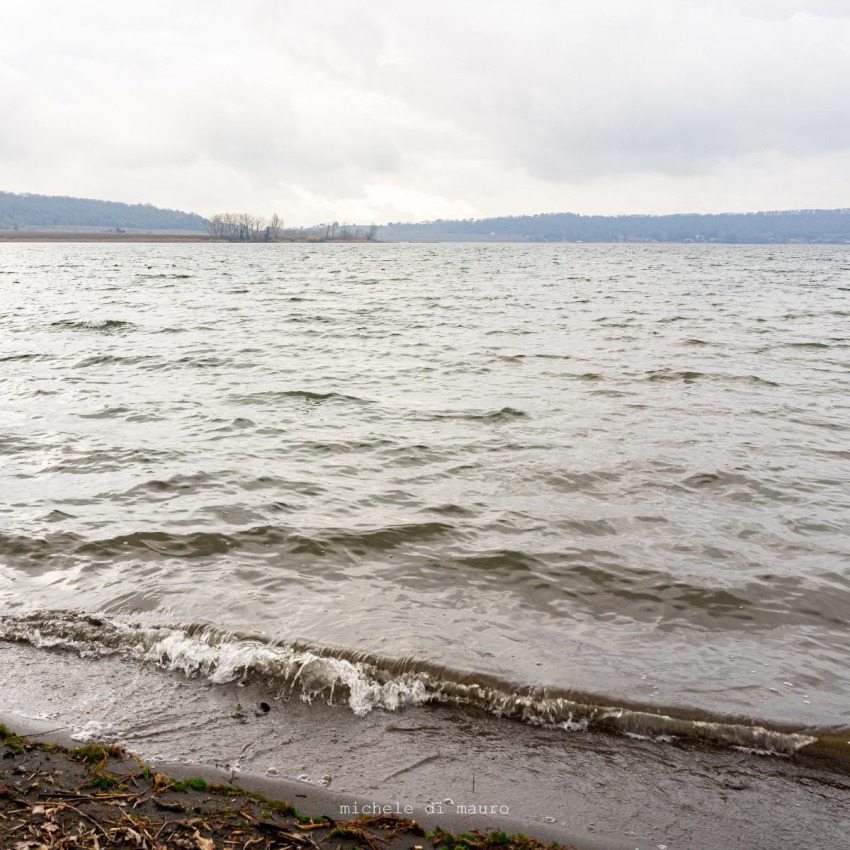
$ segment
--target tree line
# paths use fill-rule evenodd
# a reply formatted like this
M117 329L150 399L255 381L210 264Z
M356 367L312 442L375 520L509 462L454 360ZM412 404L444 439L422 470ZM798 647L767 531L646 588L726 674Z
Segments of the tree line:
M282 240L283 228L283 223L276 213L267 221L262 217L245 213L241 214L221 213L212 216L206 223L206 229L212 239L237 242L274 242Z
M305 228L285 228L283 222L275 212L269 219L245 213L218 213L206 221L206 229L212 239L233 242L329 241L372 241L376 239L378 229L377 225L364 226L343 224L336 222Z
M596 242L676 242L769 243L803 242L850 243L850 209L832 210L801 210L774 212L706 214L587 216L570 213L562 213L461 220L441 220L417 223L390 223L380 229L383 241L525 241L548 242L575 241Z
M155 207L148 204L128 204L63 196L49 196L33 194L20 194L0 191L0 230L14 230L22 228L76 228L123 229L149 231L166 230L194 232L202 232L206 222L200 215Z
M375 241L377 234L378 226L374 224L363 227L356 225L340 224L335 222L331 224L320 225L318 229L324 228L324 238L330 240Z

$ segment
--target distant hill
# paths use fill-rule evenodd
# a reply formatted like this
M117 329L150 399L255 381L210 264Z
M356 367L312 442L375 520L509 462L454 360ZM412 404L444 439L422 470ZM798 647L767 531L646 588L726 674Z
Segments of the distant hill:
M786 243L791 242L850 243L850 209L833 210L806 210L736 214L688 214L670 215L586 216L569 213L561 213L465 220L441 220L419 223L391 223L379 229L378 238L383 241L517 241L540 242L707 242L734 243Z
M205 230L205 219L196 214L158 208L148 204L127 205L123 203L66 197L0 192L0 230L39 228L98 228L153 231L170 230L200 232Z

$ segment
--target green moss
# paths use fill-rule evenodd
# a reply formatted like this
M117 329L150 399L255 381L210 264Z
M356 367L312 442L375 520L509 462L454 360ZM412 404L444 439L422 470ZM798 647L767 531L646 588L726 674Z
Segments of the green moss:
M436 846L449 850L504 850L504 848L515 848L515 850L560 850L560 845L556 844L547 845L523 834L509 835L502 831L481 832L476 831L454 835L438 827L426 837Z
M121 758L125 757L126 753L122 748L113 746L105 746L95 744L77 748L70 751L70 757L75 760L88 763L92 765L104 765L110 757Z
M11 732L5 725L0 724L0 735L3 739L3 744L15 754L20 755L24 753L25 740Z
M82 786L82 788L98 788L102 790L109 790L113 789L120 790L126 789L127 785L123 784L119 777L109 774L98 774L91 780Z
M188 789L199 791L206 791L210 787L206 780L200 777L196 777L181 781L171 781L170 790L181 792L187 792Z
M204 789L211 793L229 796L244 795L244 792L240 789L228 784L210 784Z
M304 818L295 807L287 802L277 801L271 800L259 793L247 791L243 789L234 789L238 794L242 795L282 816L292 815L298 819ZM306 822L302 819L301 822Z
M326 824L330 825L334 822L327 816L307 817L299 814L295 816L299 823L312 825L317 824Z
M356 840L363 840L363 834L362 830L342 826L338 826L331 830L327 835L327 839L338 838L348 838Z

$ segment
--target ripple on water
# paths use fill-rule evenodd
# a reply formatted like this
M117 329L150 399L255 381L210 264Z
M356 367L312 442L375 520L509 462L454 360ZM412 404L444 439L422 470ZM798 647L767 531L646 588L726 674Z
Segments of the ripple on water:
M436 245L274 246L87 246L5 246L6 287L0 325L0 488L0 608L119 610L130 620L195 621L405 658L412 657L527 687L581 688L619 706L641 681L653 682L643 701L719 714L780 717L792 724L850 727L848 546L847 331L846 248L821 246ZM781 681L797 681L806 670L808 703L783 695Z

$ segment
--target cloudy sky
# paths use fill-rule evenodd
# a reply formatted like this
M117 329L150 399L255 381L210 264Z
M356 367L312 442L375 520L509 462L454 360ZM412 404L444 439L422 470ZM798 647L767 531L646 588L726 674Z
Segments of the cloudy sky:
M850 206L850 0L365 0L227 0L119 1L0 0L0 189L150 203L209 214L222 210L280 213L288 225L328 220L378 222L560 211L592 213L715 211Z

